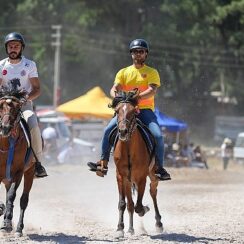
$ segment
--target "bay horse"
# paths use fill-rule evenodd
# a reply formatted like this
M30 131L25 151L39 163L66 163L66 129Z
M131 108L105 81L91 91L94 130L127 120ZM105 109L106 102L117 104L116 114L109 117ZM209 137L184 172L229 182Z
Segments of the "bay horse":
M155 212L156 226L157 230L161 232L163 231L163 226L157 203L157 192L158 180L154 173L155 171L155 158L153 149L151 153L139 129L142 124L136 117L138 110L138 97L139 91L136 89L129 92L120 92L113 100L110 106L114 109L117 116L117 141L115 138L114 151L114 160L116 167L116 173L119 195L119 201L118 205L119 213L119 219L117 227L117 232L118 238L124 237L124 213L127 203L127 208L129 215L129 227L128 232L134 235L133 218L134 211L141 217L145 215L145 213L149 211L149 207L143 206L142 202L146 185L147 175L150 179L150 194L152 198ZM132 194L134 188L137 193L137 198L135 206L134 204ZM149 130L145 133L150 133Z
M21 182L22 178L24 178L23 191L20 200L20 214L18 223L15 232L15 236L22 236L22 231L24 227L24 214L28 204L29 196L33 181L35 165L34 164L33 155L29 149L30 147L30 140L28 135L28 130L24 130L25 124L21 116L21 107L25 98L26 92L24 91L2 87L0 91L0 183L3 182L6 189L6 208L4 203L0 202L0 216L4 214L3 224L0 228L0 232L9 233L14 229L12 224L14 201L16 197L16 192Z

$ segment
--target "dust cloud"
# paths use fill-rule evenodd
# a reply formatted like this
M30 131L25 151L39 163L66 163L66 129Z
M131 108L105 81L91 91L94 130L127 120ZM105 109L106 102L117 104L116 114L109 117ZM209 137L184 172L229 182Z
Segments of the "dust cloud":
M244 171L242 166L232 165L226 173L220 168L211 166L209 170L192 168L169 168L173 180L168 182L160 182L158 189L158 202L164 228L164 233L157 233L155 229L154 209L147 184L143 204L149 206L150 211L142 218L135 214L134 218L135 236L130 236L127 232L121 240L114 239L118 220L118 195L114 164L110 162L108 176L101 178L89 171L84 161L79 164L67 164L47 166L49 176L44 179L35 180L30 196L29 206L26 211L25 220L24 236L17 239L12 235L1 237L0 243L25 243L29 244L36 243L105 243L109 242L134 243L179 243L205 242L214 243L243 243L243 207L244 203L243 186ZM21 184L16 198L14 210L14 225L17 225L19 210L19 199L22 188ZM128 229L128 215L126 210L125 215L125 233ZM5 193L4 187L0 187L1 201Z

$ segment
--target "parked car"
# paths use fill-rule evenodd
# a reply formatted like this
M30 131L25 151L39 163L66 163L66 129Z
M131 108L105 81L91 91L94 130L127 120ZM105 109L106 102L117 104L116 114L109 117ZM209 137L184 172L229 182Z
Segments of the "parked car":
M81 158L90 153L95 151L95 147L93 143L74 136L72 133L72 123L70 119L61 113L57 113L56 111L49 109L42 109L40 110L36 110L37 115L39 120L39 125L42 131L48 127L52 127L56 130L57 136L57 141L58 155L50 155L46 155L44 149L44 158L49 159L49 158L56 159L60 163L64 163L68 159L74 161L81 160Z
M238 162L244 162L244 132L240 132L242 133L239 133L236 139L236 140L233 152L233 156L235 161Z

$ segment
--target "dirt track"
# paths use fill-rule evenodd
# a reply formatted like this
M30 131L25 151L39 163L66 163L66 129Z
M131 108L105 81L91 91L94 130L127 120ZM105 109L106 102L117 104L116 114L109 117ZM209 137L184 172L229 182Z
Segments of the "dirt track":
M108 243L112 242L125 243L244 243L244 167L233 165L225 172L219 167L211 167L210 170L182 168L178 169L169 168L173 180L169 182L161 182L158 191L158 200L164 226L164 232L160 234L155 232L153 205L147 189L144 199L144 204L149 206L150 210L143 219L135 215L135 235L131 236L126 233L125 238L121 240L114 239L118 218L117 208L118 198L114 169L111 162L109 173L106 178L97 177L94 173L88 171L86 165L63 165L47 167L50 177L45 179L35 180L25 218L24 237L16 239L13 235L1 237L0 243L23 243L27 244L34 243L60 243L65 244L74 243ZM14 222L17 223L19 208L19 192L15 204ZM128 230L128 220L126 211L125 230ZM1 195L5 192L2 186Z

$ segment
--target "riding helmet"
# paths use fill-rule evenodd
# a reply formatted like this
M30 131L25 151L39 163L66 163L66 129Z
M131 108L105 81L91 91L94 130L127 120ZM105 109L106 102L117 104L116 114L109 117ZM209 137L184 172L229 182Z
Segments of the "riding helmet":
M132 41L129 46L130 51L131 53L131 50L138 48L142 48L146 50L148 53L149 49L149 46L146 40L142 39L136 39Z
M25 41L23 37L20 33L14 32L10 33L5 37L4 45L5 43L5 47L7 50L7 43L11 41L17 41L21 42L23 50L25 47Z

